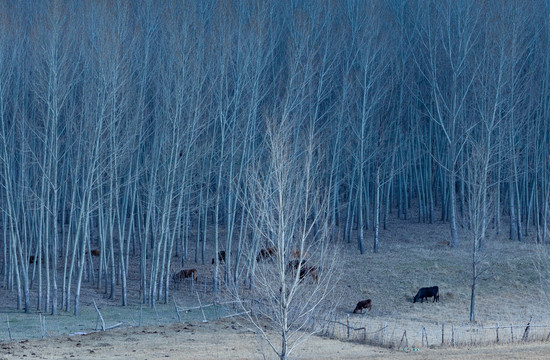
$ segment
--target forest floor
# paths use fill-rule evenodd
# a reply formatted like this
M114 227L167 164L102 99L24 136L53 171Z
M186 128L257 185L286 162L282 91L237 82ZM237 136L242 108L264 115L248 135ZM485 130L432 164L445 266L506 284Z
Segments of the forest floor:
M550 293L550 256L546 247L536 244L533 236L525 237L523 242L507 240L507 233L492 237L486 242L481 257L476 300L476 323L472 326L469 322L472 263L472 248L467 229L462 229L459 247L454 249L446 245L450 233L448 223L423 224L414 219L405 220L391 219L388 230L380 231L379 254L372 253L372 231L367 232L366 254L358 253L356 239L349 243L339 239L342 276L334 283L335 297L340 299L336 309L337 317L332 320L367 330L351 334L352 342L340 341L346 338L346 328L340 325L326 328L332 338L314 336L296 350L294 357L305 359L321 358L340 359L365 358L469 359L486 358L548 359L550 343L544 342L550 330ZM137 281L139 274L137 261L130 266L129 282L133 285L129 292L130 305L127 310L118 306L120 293L114 301L90 283L85 283L82 292L82 315L76 318L65 312L55 318L46 314L47 334L46 339L32 339L40 336L38 311L30 315L14 310L15 293L0 288L0 314L10 321L14 341L9 342L7 326L0 327L0 358L68 358L91 359L122 357L145 359L164 357L182 359L254 358L273 357L273 351L236 318L202 322L203 315L196 309L186 314L180 325L172 304L160 305L155 313L149 308L140 309L138 302L139 286ZM212 249L208 249L206 264L200 265L188 260L185 268L196 267L199 275L198 291L189 292L189 283L172 292L180 307L197 306L197 292L203 304L215 301L209 293L212 276ZM413 303L412 298L420 287L435 285L440 287L440 302ZM108 326L121 323L122 327L104 332L94 332L99 327L92 300L97 302ZM373 311L363 314L352 314L356 302L367 298L372 299ZM519 343L529 320L531 324L528 343ZM501 345L494 345L498 326ZM222 317L207 313L206 318L210 320ZM443 329L446 346L440 347ZM454 337L456 348L449 346ZM424 337L429 344L423 347ZM36 282L32 286L36 294ZM371 346L382 343L386 346ZM55 322L62 319L65 324Z

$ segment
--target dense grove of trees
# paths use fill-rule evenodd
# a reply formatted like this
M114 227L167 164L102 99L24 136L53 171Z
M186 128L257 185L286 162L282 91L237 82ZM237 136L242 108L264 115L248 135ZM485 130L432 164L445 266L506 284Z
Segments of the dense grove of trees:
M412 0L240 1L21 1L0 2L0 203L2 285L18 293L18 307L29 311L31 290L36 294L38 308L55 313L60 309L78 311L81 285L87 275L110 295L127 305L127 277L130 258L140 259L140 302L152 304L169 298L170 266L173 260L205 263L215 255L211 250L234 249L225 264L214 265L214 291L220 282L253 285L255 251L264 246L257 219L270 218L277 236L283 234L275 227L282 214L259 200L266 183L274 154L283 154L294 173L310 174L307 187L318 201L305 205L309 217L320 213L331 228L314 230L331 241L354 241L362 254L370 242L377 253L379 228L385 227L391 210L398 218L418 217L418 222L448 221L451 246L459 245L459 232L473 227L477 246L481 247L487 230L517 240L535 231L538 242L548 242L550 175L550 9L545 1ZM91 249L100 248L99 269L88 269ZM292 194L293 187L276 191L288 198L303 199L303 194ZM269 128L284 129L276 142L268 139ZM295 205L293 219L303 222Z

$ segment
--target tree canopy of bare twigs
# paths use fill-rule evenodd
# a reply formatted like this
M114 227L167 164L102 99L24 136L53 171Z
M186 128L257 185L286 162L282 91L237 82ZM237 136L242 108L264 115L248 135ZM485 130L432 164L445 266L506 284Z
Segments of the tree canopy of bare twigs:
M249 260L257 263L253 274L254 286L251 291L245 290L236 294L250 321L281 359L286 359L295 347L311 336L313 321L320 311L329 312L335 301L328 301L339 272L335 269L337 253L328 240L328 226L322 226L329 221L327 195L320 192L316 183L321 166L318 162L318 142L313 136L311 128L297 129L290 119L275 120L266 119L266 153L259 156L253 164L248 174L249 182L247 209L253 219L253 237L259 246L250 245ZM276 339L263 329L265 325L274 330Z

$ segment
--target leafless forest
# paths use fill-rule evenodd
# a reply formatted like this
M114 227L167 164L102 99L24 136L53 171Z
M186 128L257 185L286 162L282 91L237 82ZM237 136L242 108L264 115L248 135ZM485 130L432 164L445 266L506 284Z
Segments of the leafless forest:
M471 321L475 318L475 293L481 250L493 235L504 234L516 242L533 233L539 243L548 243L550 178L550 7L547 1L410 0L242 1L53 1L0 1L0 188L1 286L17 293L16 308L30 312L32 306L55 315L62 310L78 314L82 282L89 276L112 297L128 305L128 286L139 287L139 303L150 305L170 301L175 269L213 262L212 292L227 290L244 302L244 289L261 291L276 313L264 309L266 317L286 320L310 310L292 307L298 297L318 306L329 292L340 243L355 242L358 253L379 252L379 232L393 217L427 223L443 221L449 224L449 246L456 249L463 233L473 240L471 274ZM128 284L130 262L139 262L139 283ZM215 255L225 250L225 260Z

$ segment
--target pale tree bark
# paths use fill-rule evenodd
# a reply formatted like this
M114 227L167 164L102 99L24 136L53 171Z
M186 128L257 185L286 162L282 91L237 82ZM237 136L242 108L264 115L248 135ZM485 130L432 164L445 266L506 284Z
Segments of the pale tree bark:
M501 20L499 24L502 31L500 35L505 46L504 51L508 61L503 76L506 86L503 96L502 116L504 120L502 124L501 129L506 151L502 151L502 160L505 165L502 171L504 178L508 180L508 201L510 220L509 235L511 239L522 241L522 220L524 212L522 198L526 195L522 185L525 173L521 167L521 161L524 160L529 150L527 145L530 141L527 128L530 109L527 102L532 84L529 81L530 66L532 62L532 58L536 43L536 22L534 17L537 12L529 3L524 7L518 7L511 5L502 7L498 9L501 14Z
M478 71L476 81L473 87L475 110L471 115L468 128L467 157L466 163L469 224L470 231L472 238L472 277L470 303L470 322L475 322L475 308L477 280L484 269L480 267L484 256L484 246L487 235L487 228L493 216L495 209L495 187L498 187L498 182L493 182L495 165L496 153L499 148L495 143L495 136L496 130L502 120L501 115L504 91L507 85L504 74L509 64L506 54L506 40L499 37L500 31L495 34L488 33L477 54ZM492 28L488 20L486 24L487 29Z
M476 73L472 63L473 52L479 33L478 25L480 18L480 13L475 1L458 1L446 0L428 2L418 8L419 23L416 27L417 36L420 48L413 51L414 59L418 69L430 87L430 95L424 103L424 107L432 121L437 124L442 133L446 154L443 158L439 158L440 163L446 172L446 188L449 198L449 216L451 235L451 246L455 248L458 244L457 213L456 215L457 198L455 188L458 160L465 140L462 127L469 93ZM437 154L432 155L437 158Z
M214 259L213 284L212 289L214 293L219 292L220 276L220 264L218 256L220 250L220 226L224 215L222 211L224 196L224 179L228 177L227 170L230 153L227 148L229 146L228 142L234 129L234 117L231 116L232 112L231 100L236 100L231 96L234 90L231 75L231 62L232 44L231 37L235 35L235 10L226 4L220 4L214 9L218 23L215 34L220 42L213 45L213 52L218 59L213 64L219 71L212 73L216 75L214 82L214 93L215 123L213 129L213 143L217 143L215 157L216 179L214 185L216 192L214 198ZM226 270L232 256L231 249L225 248Z
M485 241L487 225L493 209L492 203L492 198L487 196L491 186L488 184L491 158L491 147L489 138L487 137L479 141L472 142L472 149L467 163L468 179L468 207L470 230L472 238L472 275L470 305L470 322L475 322L475 310L477 283L478 278L485 269L480 268L484 255L482 245Z
M163 89L163 114L169 120L168 131L174 136L166 144L170 149L168 157L173 177L170 181L175 185L170 190L169 199L175 204L167 203L166 207L167 234L166 255L163 261L165 265L164 301L168 303L170 296L170 268L173 250L176 244L177 236L188 237L188 212L192 209L190 204L183 203L197 196L192 192L193 188L191 181L194 169L199 168L200 160L203 155L200 151L197 142L203 131L210 123L201 121L204 113L198 104L205 104L202 94L202 89L207 75L201 63L205 44L201 43L196 44L187 29L182 29L180 33L173 33L167 42L174 51L176 56L171 56L163 60L166 66L161 73L161 82L165 85ZM181 239L182 243L181 266L183 266L187 252L185 239ZM173 17L174 25L179 20ZM190 87L195 90L190 92L186 90ZM184 228L181 235L179 229ZM188 114L187 109L193 110ZM188 54L195 54L192 58Z
M129 180L126 175L131 163L130 155L134 148L132 139L137 138L137 128L131 121L131 106L134 94L130 88L132 52L135 38L128 20L128 9L121 8L111 17L106 16L97 29L99 35L94 46L97 62L100 109L99 120L105 123L105 143L102 149L101 177L104 181L97 191L98 217L98 230L100 246L100 268L98 272L100 276L104 264L106 289L110 299L115 299L117 278L121 279L122 291L121 305L127 305L127 289L125 251L127 238L124 232L126 221L126 210L122 205L126 203L124 187ZM98 287L102 281L98 277Z
M358 70L354 77L354 87L358 89L352 115L350 119L350 129L355 146L353 155L357 177L356 201L357 205L357 237L358 247L361 254L365 253L364 240L365 218L368 218L368 211L369 205L366 200L368 197L370 164L376 155L372 145L376 140L377 133L373 124L380 106L388 90L388 84L383 81L389 67L387 54L384 50L385 40L379 20L376 3L366 4L360 2L351 2L350 12L352 31L357 37L357 48L352 51L357 58L357 64Z
M78 75L79 59L72 59L70 49L75 42L74 33L82 28L68 21L65 11L71 11L62 7L60 3L54 2L46 8L38 24L42 30L33 45L34 65L34 77L36 85L36 95L38 109L42 109L42 117L44 124L42 135L38 137L41 149L37 153L43 156L36 160L41 163L40 169L42 170L39 197L41 203L40 207L36 264L38 268L38 300L37 307L41 308L43 298L42 269L44 263L46 274L46 300L44 304L45 311L50 310L50 298L52 299L51 313L56 315L58 306L58 295L57 274L59 234L60 172L61 166L71 166L65 161L70 141L66 131L67 126L62 117L70 117L75 114L74 104L71 99Z
M268 259L259 259L256 271L256 285L253 290L255 299L263 299L259 306L245 298L239 297L241 305L248 314L248 318L280 359L286 359L296 347L315 332L310 327L314 316L319 310L330 311L332 305L326 301L332 289L336 253L334 249L325 248L329 243L323 240L328 236L329 226L314 226L324 224L329 218L327 196L316 187L316 178L320 168L313 155L317 146L310 129L305 142L293 136L294 130L288 119L279 121L267 120L267 140L269 152L257 161L249 176L249 196L244 204L254 220L253 230L261 238L260 243L275 249L277 254ZM267 320L276 329L277 337L271 337L264 329L262 322ZM299 158L295 156L296 145L304 149ZM257 258L253 252L250 257Z
M28 272L29 265L28 258L28 245L21 233L24 225L18 221L22 218L21 197L25 194L17 167L25 167L25 161L19 158L14 150L24 148L24 143L17 144L17 139L23 139L23 133L27 128L22 125L16 126L22 120L15 115L20 109L18 105L22 101L13 90L22 84L15 84L16 71L25 71L16 67L17 62L21 61L20 46L14 36L10 36L9 29L3 27L0 31L0 45L3 50L0 56L0 185L3 190L1 196L2 202L1 207L4 214L3 220L4 252L7 286L11 291L15 287L17 294L17 309L23 308L26 313L30 312L30 288ZM9 9L2 7L0 14L3 21L7 21L8 11ZM14 105L10 110L10 101Z

